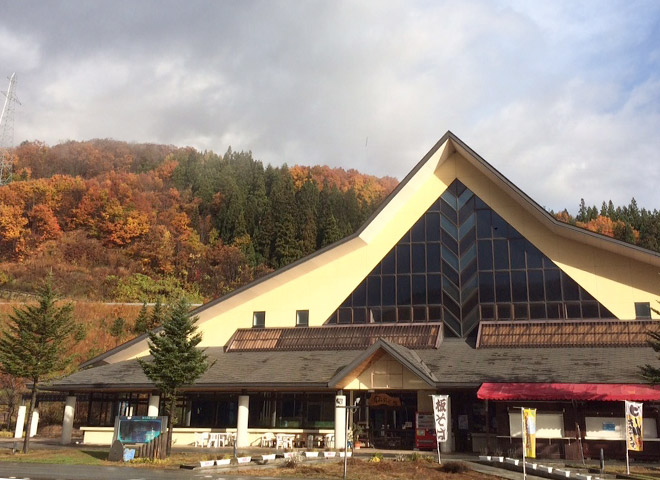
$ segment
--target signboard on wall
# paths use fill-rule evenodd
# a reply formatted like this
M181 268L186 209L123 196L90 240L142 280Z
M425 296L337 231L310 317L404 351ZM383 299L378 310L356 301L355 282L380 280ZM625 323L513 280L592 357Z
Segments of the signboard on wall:
M385 393L374 393L369 397L368 404L371 407L383 406L396 407L401 407L401 402L400 398L391 396Z
M114 436L113 441L118 440L123 444L142 443L148 443L162 434L167 428L167 417L163 416L159 417L141 416L117 416L115 419Z

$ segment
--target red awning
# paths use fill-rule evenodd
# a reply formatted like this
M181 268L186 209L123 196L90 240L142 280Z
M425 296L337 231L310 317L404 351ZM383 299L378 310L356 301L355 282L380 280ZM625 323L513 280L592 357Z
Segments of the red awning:
M660 386L654 386L642 384L573 384L551 383L483 383L477 393L478 398L490 400L571 400L594 401L660 401Z

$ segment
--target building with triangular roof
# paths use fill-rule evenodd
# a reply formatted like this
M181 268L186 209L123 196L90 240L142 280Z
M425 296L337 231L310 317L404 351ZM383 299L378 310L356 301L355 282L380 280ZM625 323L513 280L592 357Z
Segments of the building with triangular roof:
M325 440L343 446L346 405L361 400L347 421L362 428L362 440L378 447L435 448L425 416L432 412L431 394L449 394L451 429L442 449L464 451L496 450L499 442L520 446L519 406L538 405L538 446L548 455L576 456L576 440L584 440L583 450L606 441L614 453L623 451L619 398L655 402L660 401L660 389L642 385L637 367L657 361L645 334L656 327L657 317L651 306L660 300L660 254L557 221L452 133L446 133L362 227L351 236L195 310L205 349L216 364L180 398L176 444L192 443L196 431L235 432L238 447L259 444L264 434L289 433L300 442ZM69 393L68 409L76 408L76 421L83 425L86 443L110 442L115 415L153 415L159 408L158 394L135 360L149 354L146 334L86 362L82 370L52 384L51 389ZM657 437L658 410L646 409L647 439Z

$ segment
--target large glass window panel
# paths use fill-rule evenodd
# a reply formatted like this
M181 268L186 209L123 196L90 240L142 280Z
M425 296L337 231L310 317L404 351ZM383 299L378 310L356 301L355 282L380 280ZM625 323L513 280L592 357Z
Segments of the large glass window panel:
M389 307L387 308L383 308L382 310L381 321L384 323L394 323L397 321L396 308L394 307Z
M576 282L569 277L569 276L562 272L561 275L561 280L563 295L563 299L566 301L577 301L580 299L579 292L579 288Z
M560 275L559 270L544 270L545 279L546 295L546 300L551 301L561 301L561 288Z
M582 307L582 314L584 319L592 319L599 318L599 314L598 305L596 302L583 302Z
M531 242L526 241L527 266L527 268L542 268L542 255L540 251L530 243Z
M422 216L414 225L411 231L411 242L425 242L425 216Z
M398 245L396 249L397 255L397 274L406 273L410 273L410 245L405 244L403 245Z
M425 244L412 244L412 269L413 273L426 273L426 265Z
M396 266L395 257L396 259L395 253L395 249L392 249L385 257L382 262L382 274L395 274L395 264Z
M511 300L510 277L509 272L495 272L496 298L497 303L505 302L510 302Z
M359 324L366 323L367 323L367 312L366 308L354 308L353 311L353 323Z
M454 240L458 240L458 230L455 224L453 223L443 215L441 215L441 227L443 231L451 236Z
M455 271L459 271L459 264L457 256L453 253L447 248L443 245L442 250L442 257Z
M426 294L427 290L426 283L426 275L413 275L412 280L413 301L413 305L425 305L427 302Z
M492 215L492 234L493 238L508 238L508 225L497 213L493 212Z
M481 319L484 320L494 320L495 318L495 306L492 304L483 304L483 302L480 306Z
M398 310L398 322L409 322L412 320L411 311L411 307L398 307L397 312Z
M427 253L427 272L441 272L441 255L440 251L441 247L440 243L429 243L426 245Z
M411 280L410 276L400 275L397 278L397 305L411 305Z
M381 304L381 277L377 276L372 276L368 278L368 295L367 299L368 305L374 306Z
M362 282L356 289L353 293L353 307L362 307L366 305L366 283Z
M512 308L511 304L502 304L504 305L499 304L498 306L497 304L497 312L498 320L506 321L507 320L511 320L512 316Z
M428 300L429 304L442 304L442 275L431 275L433 274L427 276L428 284Z
M529 311L528 304L524 303L525 304L514 304L514 319L519 320L528 320L529 318Z
M438 213L426 213L426 241L440 241L440 219Z
M511 264L511 269L525 269L525 240L520 238L509 240Z
M491 212L488 210L477 210L477 238L491 238Z
M441 210L442 216L446 218L450 223L455 224L457 221L457 213L456 208L443 200L441 203Z
M339 323L345 324L350 323L352 323L352 309L348 308L340 308L339 311Z
M527 288L526 271L511 271L512 294L513 302L525 302L528 300L527 295Z
M480 302L484 303L493 302L495 301L494 289L494 285L493 274L490 272L480 272L479 275L479 288Z
M428 318L427 315L427 308L425 307L417 307L417 306L413 308L413 322L426 322Z
M528 275L529 297L530 301L544 301L545 299L543 277L543 270L530 270L527 273Z
M443 318L442 314L443 310L443 307L439 306L430 306L428 309L428 320L431 322L441 322Z
M394 276L383 276L382 281L382 305L395 305L396 301L396 281Z
M492 270L493 266L492 240L478 240L478 260L479 270Z
M494 268L497 270L509 270L509 262L508 241L497 239L493 241L494 253Z
M530 319L546 319L547 317L546 312L546 308L545 303L530 303Z

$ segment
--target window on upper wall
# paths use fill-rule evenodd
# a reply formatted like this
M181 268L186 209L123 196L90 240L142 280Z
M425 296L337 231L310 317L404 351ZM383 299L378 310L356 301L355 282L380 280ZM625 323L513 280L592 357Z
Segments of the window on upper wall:
M635 311L636 319L651 319L651 313L650 302L635 302Z
M258 312L253 312L253 328L265 328L265 312L263 311L256 311Z
M299 327L307 327L309 324L309 310L297 310L296 313L296 326Z

